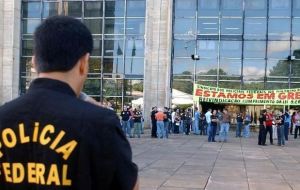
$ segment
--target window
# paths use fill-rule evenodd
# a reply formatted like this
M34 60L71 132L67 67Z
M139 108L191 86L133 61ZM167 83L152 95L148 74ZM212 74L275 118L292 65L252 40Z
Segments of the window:
M196 13L196 7L197 9L196 0L176 0L175 3L175 17L195 17Z
M215 18L199 18L198 21L198 34L203 35L218 35L219 31L219 19Z
M201 16L211 16L218 17L219 15L219 0L198 0L198 15Z
M218 55L218 41L212 40L199 40L198 43L198 53L200 56L201 57L216 58Z
M271 59L273 60L268 60L267 65L267 76L279 76L283 77L288 78L289 72L289 62L286 60L277 60Z
M137 58L131 57L133 58L126 58L125 61L125 74L142 75L143 75L144 71L144 59L142 58Z
M292 44L292 52L291 50L292 54L292 55L296 56L296 59L300 59L300 41L293 41Z
M126 22L127 27L126 28L126 34L144 34L145 32L145 19L139 19L136 18L132 19L127 19Z
M245 16L248 17L266 17L267 13L267 0L245 0Z
M175 40L173 41L174 49L174 56L177 57L190 57L193 53L194 55L195 51L196 41L194 40L188 41L190 40Z
M25 18L40 18L41 16L41 3L39 2L24 2L22 5L22 17Z
M298 18L293 18L292 23L292 32L293 40L300 40L300 19Z
M265 72L265 60L250 59L248 60L244 60L243 63L243 72L244 80L251 81L262 81L264 80Z
M221 1L222 3L222 11L221 9L222 16L237 16L242 17L243 15L242 11L243 7L243 0L223 0Z
M137 40L133 38L131 38L126 40L126 57L144 57L144 40Z
M23 20L23 32L22 30L23 34L33 34L35 30L40 23L41 21L39 19L35 19L33 20Z
M245 18L244 34L244 38L247 39L253 39L262 40L266 39L266 29L267 24L266 23L266 19L264 18Z
M200 60L196 62L196 74L199 75L216 75L216 72L218 68L218 60L216 59L209 59L204 58L200 59ZM216 79L215 77L214 79Z
M64 2L63 10L65 15L71 16L74 17L81 17L82 15L82 2L78 2L74 1L75 2Z
M235 18L222 18L221 23L221 34L224 35L238 35L242 34L243 27L242 20L243 19Z
M293 4L293 16L295 16L299 17L300 15L300 0L292 0L294 1Z
M291 16L291 0L270 0L269 11L269 15L270 17L275 16Z
M175 26L174 33L177 34L182 34L191 35L195 34L195 28L196 24L195 23L195 19L176 19L175 22Z
M101 46L102 42L102 40L98 39L94 39L93 47L93 51L91 55L94 56L101 56L102 50Z
M109 19L105 19L105 34L124 34L124 19L112 18L114 19L110 18Z
M146 1L136 0L128 0L127 3L127 17L145 17L145 14L146 10L145 12Z
M194 69L194 62L196 62L190 59L192 58L175 58L173 61L173 74L178 74L191 75L193 73Z
M268 58L284 59L287 59L290 53L289 54L290 46L290 41L268 41L268 54L267 52Z
M240 76L241 74L241 60L239 59L220 59L220 69L219 74L225 76L223 75L230 76Z
M102 34L102 19L86 19L85 18L84 23L88 28L92 34Z
M116 40L118 39L105 39L104 44L104 56L122 56L124 51L123 48L123 43L124 43L122 39Z
M99 58L95 58L91 57L89 60L89 73L100 73L101 71L101 59Z
M268 30L269 40L289 40L290 38L290 19L280 18L270 18L269 21Z
M105 4L105 16L108 17L124 17L124 13L125 9L124 10L125 5L125 1L106 1Z
M95 0L95 2L89 1L91 2L87 1L84 4L84 13L85 17L102 17L103 13L103 9L102 5L104 3L101 1L96 2Z
M220 46L220 57L233 58L241 58L242 48L242 42L240 41L221 41Z
M104 58L103 61L103 73L124 73L124 68L123 61L122 57L116 57L112 58Z
M44 2L43 7L43 18L44 18L57 15L59 14L58 3L53 2L49 3L51 2Z
M23 40L22 43L22 56L32 56L33 54L33 40Z
M244 58L265 58L266 48L266 42L264 41L244 41Z

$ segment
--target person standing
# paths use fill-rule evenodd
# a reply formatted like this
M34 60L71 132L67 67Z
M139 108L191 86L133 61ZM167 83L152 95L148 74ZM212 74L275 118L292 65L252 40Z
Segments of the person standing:
M291 122L291 117L287 109L283 115L284 117L284 136L286 141L288 141L289 129Z
M190 108L188 108L185 113L185 118L184 122L185 124L184 123L185 129L185 134L188 135L190 134L190 131L192 123L192 114Z
M211 128L209 133L208 136L208 142L216 142L215 139L217 127L218 119L217 114L216 116L217 111L215 110L213 110L213 112L211 116L211 123L210 128Z
M200 119L200 113L197 107L195 107L194 115L194 119L193 130L195 135L199 135L200 133L199 127Z
M200 118L200 135L206 135L206 124L207 126L206 122L206 118L204 113L202 112L201 111Z
M216 135L220 135L220 131L221 127L219 126L221 126L221 122L223 119L223 114L221 110L222 109L218 109L217 113L216 113L218 120L217 124Z
M163 121L164 121L164 127L166 135L166 137L167 139L170 132L169 127L170 119L171 117L170 112L169 112L167 107L164 107L164 113L166 117L165 117Z
M293 112L292 116L291 117L291 123L290 134L293 135L294 135L295 125L296 121L295 118L296 112Z
M259 116L259 130L258 141L258 145L260 145L265 146L266 144L265 145L266 141L266 134L265 136L266 132L266 110L262 110Z
M250 113L249 112L248 110L245 115L244 124L245 124L243 134L244 137L247 138L250 136L250 124L252 119L250 118L252 118Z
M211 114L212 109L210 107L206 113L205 112L205 116L207 127L206 134L209 135L210 134L211 126L211 118L212 112Z
M7 103L0 107L0 133L5 134L6 141L1 141L1 155L0 160L1 166L5 163L7 167L1 167L0 190L31 190L35 189L68 190L113 190L118 189L127 190L138 189L138 166L132 162L132 154L130 145L120 127L120 120L114 111L80 100L79 95L82 90L89 71L89 60L93 47L93 38L87 27L79 20L71 17L61 16L54 16L46 19L37 27L34 33L33 52L32 62L38 74L37 78L31 82L28 92L20 97ZM17 138L20 130L21 137Z
M134 129L133 138L135 138L136 134L139 139L141 135L142 122L141 124L142 120L142 112L138 109L134 109L133 113Z
M157 137L160 138L166 138L166 131L164 125L164 120L166 117L166 115L164 114L162 109L160 108L159 108L157 113L155 114L155 118L157 122Z
M157 138L157 123L155 115L157 112L157 107L155 106L156 107L152 107L151 116L152 127L151 130L151 137L153 138Z
M230 125L230 122L231 118L227 110L228 109L224 109L223 112L223 118L221 122L220 138L219 141L227 142L228 138L229 129Z
M237 122L236 133L236 137L242 137L241 134L243 122L243 117L242 113L237 113L237 117L236 118Z
M270 110L268 108L266 116L266 132L265 134L267 138L267 133L269 133L270 139L270 144L273 145L273 131L272 127L273 123L273 116Z
M299 110L297 110L295 116L295 128L294 135L294 139L297 139L298 131L300 131L300 115Z
M131 131L130 120L131 114L126 105L124 105L123 110L120 115L121 117L122 128L125 135L125 136L129 135L127 136L130 137L132 136Z
M281 112L279 110L275 117L275 124L277 128L277 134L278 144L276 145L280 146L284 146L285 144L285 125L284 127L285 114L284 114Z
M172 128L171 129L172 133L176 133L174 132L175 130L175 126L176 122L175 121L176 111L174 108L171 114L171 118Z

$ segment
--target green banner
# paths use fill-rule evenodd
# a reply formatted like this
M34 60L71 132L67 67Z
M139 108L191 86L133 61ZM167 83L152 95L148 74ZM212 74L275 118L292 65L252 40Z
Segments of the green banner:
M269 90L242 90L234 89L220 88L207 86L196 84L194 86L194 94L193 92L194 101L206 102L219 103L245 104L266 105L300 105L300 88L289 89Z

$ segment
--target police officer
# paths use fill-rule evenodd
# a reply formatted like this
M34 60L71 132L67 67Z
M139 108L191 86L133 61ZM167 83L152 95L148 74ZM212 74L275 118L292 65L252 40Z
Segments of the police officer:
M258 145L262 145L265 146L266 144L265 145L266 141L266 115L265 117L266 113L266 110L262 110L259 117L259 132L258 141Z
M137 167L132 161L132 155L130 146L120 127L119 119L113 111L86 102L78 98L82 89L89 69L88 62L93 46L92 36L88 29L78 20L70 17L60 16L47 18L34 32L34 55L32 61L38 73L38 78L32 82L26 94L0 107L0 184L1 190L33 190L37 189L50 190L108 190L112 189L125 190L138 189L137 176Z

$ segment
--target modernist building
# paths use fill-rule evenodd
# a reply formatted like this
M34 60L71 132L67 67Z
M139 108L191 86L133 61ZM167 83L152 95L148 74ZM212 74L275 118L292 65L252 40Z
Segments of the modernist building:
M25 93L35 74L30 61L32 53L32 35L36 26L44 19L50 16L62 14L71 16L79 19L89 27L93 35L95 48L91 60L90 72L84 90L89 95L101 101L105 100L112 101L119 110L125 104L131 104L133 100L143 97L145 111L148 112L152 106L171 106L172 88L191 94L194 82L207 85L240 89L260 89L291 88L300 87L300 0L128 0L0 0L0 104ZM191 60L191 54L199 55L201 60Z

